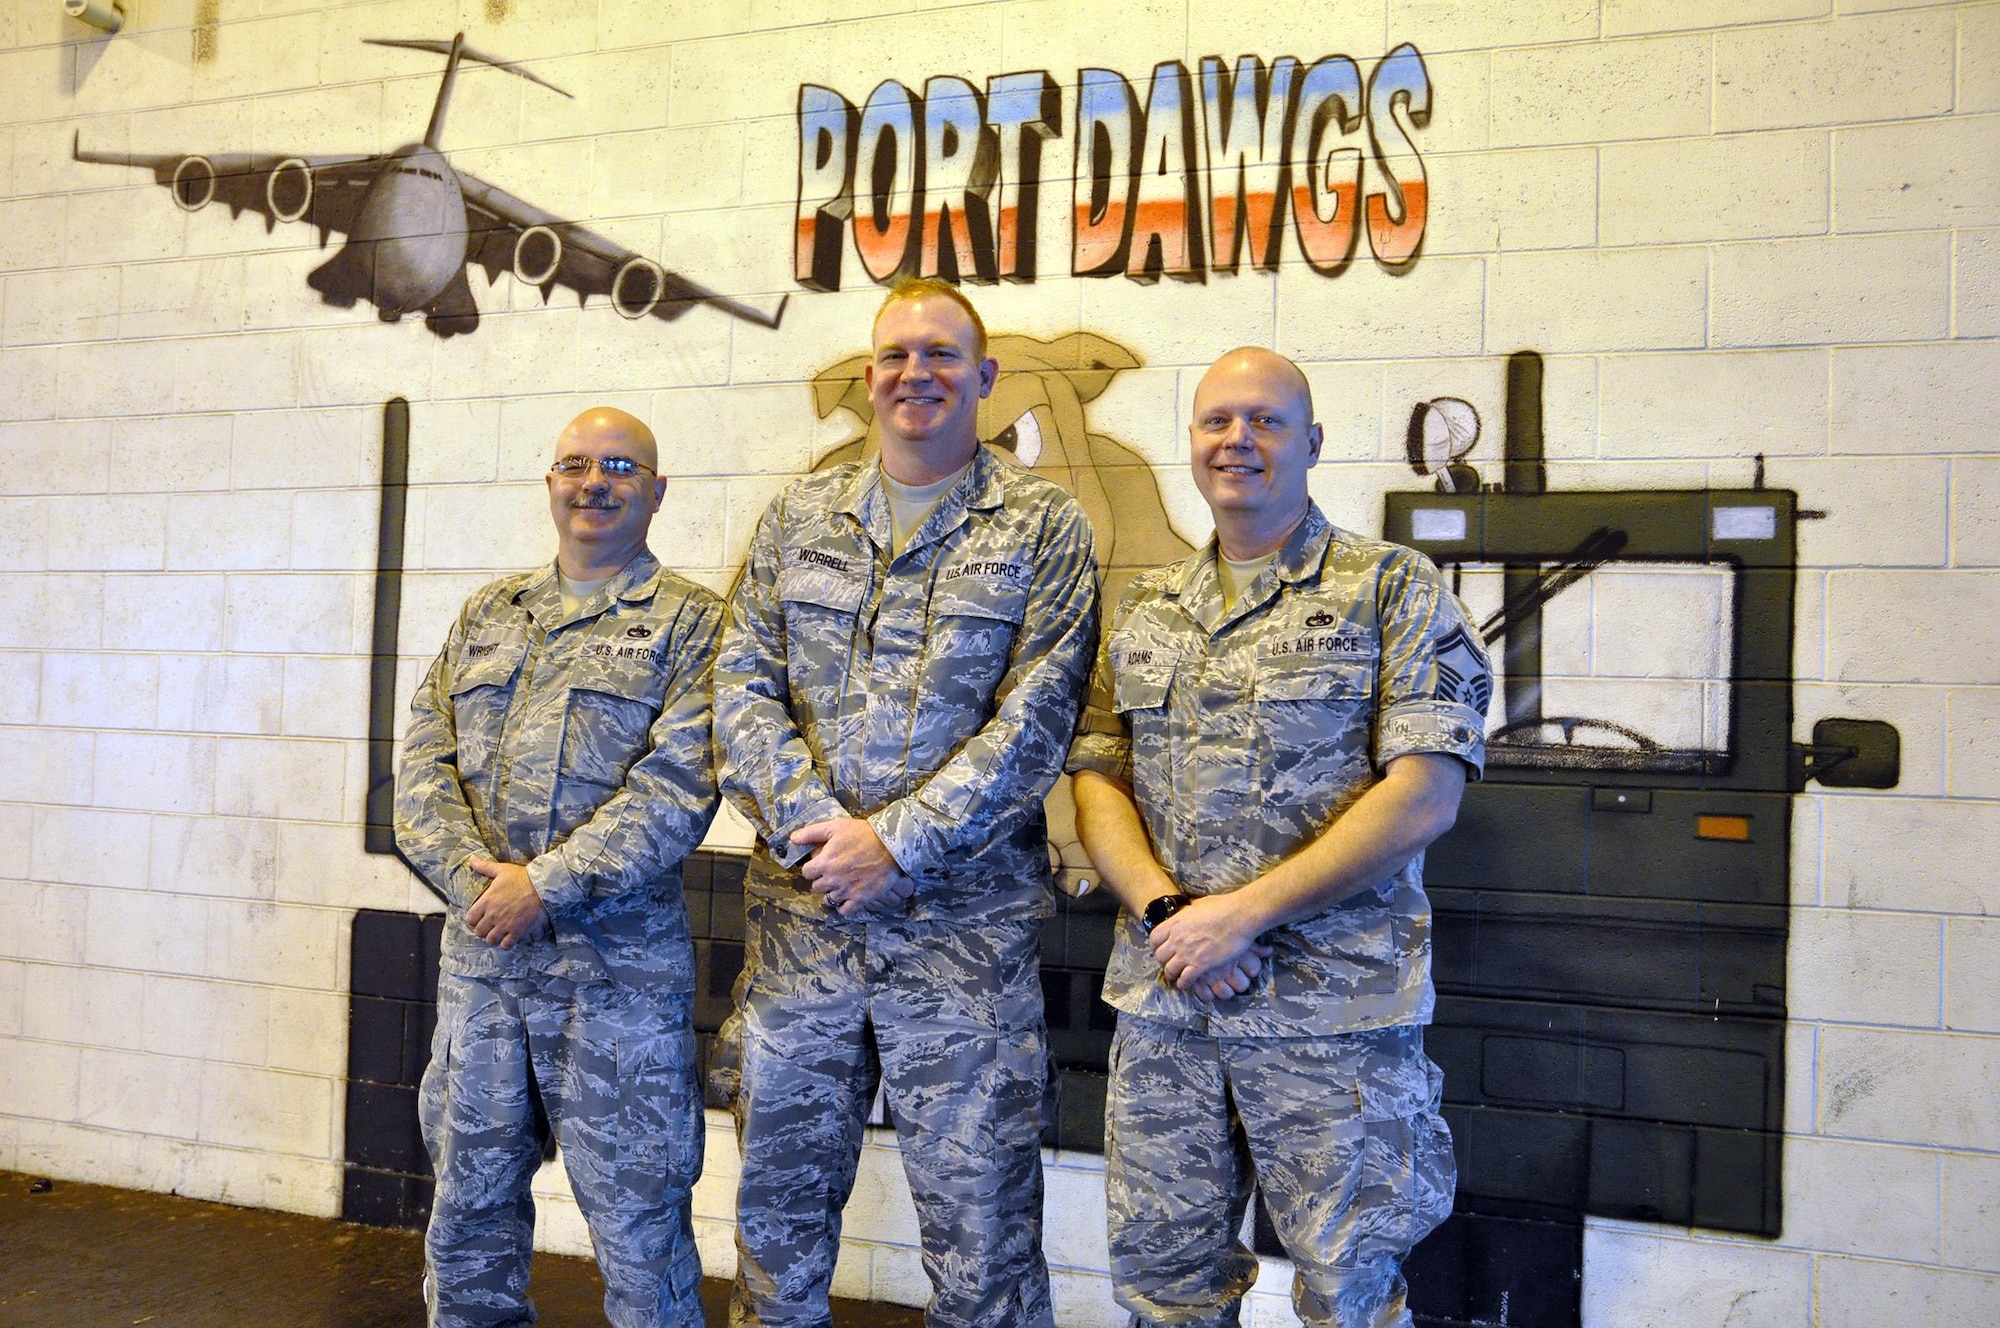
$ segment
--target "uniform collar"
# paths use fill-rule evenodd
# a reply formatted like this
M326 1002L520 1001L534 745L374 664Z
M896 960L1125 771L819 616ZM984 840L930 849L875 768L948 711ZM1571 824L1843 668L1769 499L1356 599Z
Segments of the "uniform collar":
M1212 534L1205 545L1177 564L1161 593L1178 601L1183 612L1209 633L1258 609L1271 598L1271 592L1248 588L1225 614L1218 570L1219 540ZM1273 559L1269 569L1280 583L1294 584L1317 575L1336 530L1310 497L1306 515L1286 538Z
M946 492L923 525L913 535L904 553L939 539L960 524L966 511L989 511L1005 505L1005 472L1000 468L1013 464L1000 458L990 444L981 443L961 479ZM830 510L851 516L881 549L888 550L892 541L892 522L881 478L880 451L861 463L836 495Z
M642 546L639 552L601 587L583 600L573 618L564 616L557 563L553 560L533 576L516 595L516 600L536 623L547 631L600 615L614 601L644 600L655 593L662 568L648 548Z

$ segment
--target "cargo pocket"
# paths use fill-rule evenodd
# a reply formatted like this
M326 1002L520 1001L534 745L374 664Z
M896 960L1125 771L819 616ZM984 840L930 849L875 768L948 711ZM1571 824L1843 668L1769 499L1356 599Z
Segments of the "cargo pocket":
M417 1104L420 1132L434 1169L438 1167L445 1145L444 1128L449 1112L449 1089L453 1049L451 1009L440 1008L431 1040L429 1060L421 1078Z
M621 1189L633 1200L647 1206L684 1199L701 1169L705 1137L705 1121L695 1069L694 1037L685 1008L681 1018L620 1036L616 1049L620 1113L617 1158ZM689 997L674 996L656 999L688 1005Z
M1356 1243L1356 1256L1361 1263L1384 1257L1401 1258L1450 1215L1454 1199L1456 1168L1449 1128L1440 1113L1442 1072L1419 1051L1380 1073L1364 1075L1360 1087L1364 1135L1359 1200L1367 1217Z

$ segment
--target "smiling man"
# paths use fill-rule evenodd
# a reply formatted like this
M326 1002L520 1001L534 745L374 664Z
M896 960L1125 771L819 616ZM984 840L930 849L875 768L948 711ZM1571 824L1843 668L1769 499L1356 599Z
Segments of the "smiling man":
M915 281L893 290L877 315L866 379L883 440L880 458L847 463L797 480L764 513L733 601L716 672L718 766L724 791L758 830L746 891L746 967L738 987L743 1069L735 1114L743 1153L733 1323L826 1328L843 1208L853 1185L865 1117L879 1080L886 1082L933 1290L926 1322L951 1328L1036 1328L1053 1323L1041 1240L1041 1141L1046 1039L1037 958L1041 920L1053 909L1043 798L1059 773L1096 638L1095 570L1088 520L1075 500L978 441L975 417L997 374L974 308L950 285Z
M1452 1208L1454 1170L1449 1134L1438 1112L1441 1075L1423 1053L1422 1028L1432 1014L1428 905L1421 884L1422 850L1452 824L1466 778L1480 773L1490 671L1455 598L1420 554L1331 527L1306 490L1323 442L1304 375L1286 358L1247 347L1223 355L1198 384L1190 429L1192 477L1214 516L1216 537L1182 562L1138 576L1127 591L1103 644L1070 760L1082 843L1123 910L1103 994L1119 1011L1106 1109L1108 1210L1114 1294L1142 1325L1232 1326L1259 1265L1238 1239L1254 1178L1295 1268L1293 1302L1306 1325L1361 1328L1409 1324L1400 1261Z
M448 900L432 1057L421 1089L420 1114L437 1181L426 1245L429 1324L513 1325L533 1322L527 1287L535 1218L529 1185L542 1157L540 1118L554 1129L605 1277L605 1314L614 1328L701 1325L700 1267L689 1200L705 1142L692 1032L693 957L680 863L703 836L717 805L711 754L710 678L722 612L713 594L660 567L645 542L665 490L652 433L629 413L601 407L581 414L560 435L546 485L559 548L554 565L489 583L469 599L414 700L398 783L397 832L404 854Z

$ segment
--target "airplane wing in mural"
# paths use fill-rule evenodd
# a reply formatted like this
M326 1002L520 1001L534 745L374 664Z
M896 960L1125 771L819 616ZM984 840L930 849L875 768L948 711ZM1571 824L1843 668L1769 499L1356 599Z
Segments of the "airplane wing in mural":
M218 202L228 207L233 218L248 210L264 217L268 233L279 222L304 221L319 228L322 245L331 232L349 233L368 189L385 158L366 155L299 156L270 153L152 154L89 151L82 148L79 130L73 143L74 161L150 169L159 185L168 188L176 205L189 213Z
M467 261L479 263L491 281L500 271L512 271L518 279L541 288L545 302L556 285L576 291L580 301L603 294L621 316L636 319L651 315L671 322L696 304L705 304L764 327L776 328L789 297L769 314L694 283L649 258L626 249L576 223L559 218L462 171L457 174L467 209Z
M492 281L503 270L548 295L557 284L575 290L581 302L600 294L625 318L675 319L699 303L770 329L778 326L786 301L768 313L699 285L573 222L557 217L453 167L444 153L423 142L386 155L292 156L267 153L145 154L84 150L79 135L72 146L75 161L148 169L182 209L191 213L218 201L235 217L248 210L264 217L268 233L280 222L303 222L317 228L322 247L335 231L349 240L306 279L327 303L343 308L368 300L385 322L422 312L431 331L446 337L476 330L481 316L464 274L475 261Z

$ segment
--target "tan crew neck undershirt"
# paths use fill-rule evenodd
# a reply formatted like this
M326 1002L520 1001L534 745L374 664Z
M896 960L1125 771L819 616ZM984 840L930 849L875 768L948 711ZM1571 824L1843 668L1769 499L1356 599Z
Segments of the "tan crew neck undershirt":
M881 473L883 490L889 505L892 522L892 556L901 555L909 540L936 508L949 490L970 467L970 462L965 466L928 485L906 485L896 480L884 469Z

